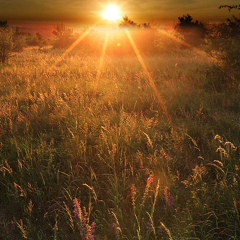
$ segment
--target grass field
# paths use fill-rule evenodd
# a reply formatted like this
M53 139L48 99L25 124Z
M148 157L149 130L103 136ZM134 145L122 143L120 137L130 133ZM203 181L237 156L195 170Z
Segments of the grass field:
M106 46L106 51L99 49L99 54L82 54L80 49L71 52L62 59L63 50L45 49L26 49L22 52L13 54L6 65L0 65L0 238L8 240L13 239L60 239L107 240L122 239L137 240L160 239L215 239L239 239L240 233L239 207L240 203L240 157L239 153L240 119L240 108L239 80L233 80L219 65L193 49L185 48L169 49L157 55L145 55L139 50L140 55L136 55L134 51L128 55L112 55Z

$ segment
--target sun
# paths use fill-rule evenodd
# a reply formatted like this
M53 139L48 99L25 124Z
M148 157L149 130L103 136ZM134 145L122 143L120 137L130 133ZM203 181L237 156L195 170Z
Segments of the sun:
M115 5L108 5L105 9L105 10L102 15L104 19L105 19L109 21L116 21L121 19L122 17L121 11L119 7Z

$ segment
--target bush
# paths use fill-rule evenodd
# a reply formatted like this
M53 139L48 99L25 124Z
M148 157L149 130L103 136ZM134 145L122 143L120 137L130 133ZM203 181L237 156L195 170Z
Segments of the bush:
M206 38L206 43L205 47L207 52L218 60L219 65L218 67L220 72L225 73L221 74L223 81L218 83L219 87L221 84L221 89L226 87L230 89L231 91L235 90L239 91L239 87L240 87L239 83L240 75L239 71L240 57L240 47L239 43L240 37L240 19L234 16L230 19L228 19L224 22L217 24L213 24L209 25L209 32ZM233 6L225 5L218 8L226 8L230 11L233 9L240 9L240 5ZM214 75L214 71L212 73L211 75Z
M26 45L26 39L23 33L20 32L18 27L14 27L16 28L12 28L13 42L13 51L16 52L21 52Z
M26 44L24 36L19 32L18 28L16 28L5 26L7 27L1 27L0 30L0 62L3 63L7 62L8 59L11 52L13 51L17 52L22 51L24 47Z
M0 21L0 28L4 28L8 27L8 23L5 19L5 21Z
M6 28L1 28L0 31L0 59L1 63L3 63L7 62L9 55L13 48L13 37L12 30L10 28L4 29Z
M74 40L75 38L74 34L72 29L68 28L62 23L56 25L53 31L53 35L54 34L56 38L54 44L52 45L56 48L64 48L69 47Z
M208 50L210 54L218 59L221 63L222 66L226 68L232 73L232 72L236 72L240 63L240 53L239 55L240 49L239 41L240 39L240 20L235 17L232 18L234 19L229 19L225 22L218 24L212 24L210 27L210 33L206 39L206 42L208 46Z
M138 24L133 21L126 16L124 17L123 18L120 24L119 23L119 27L124 28L143 28L147 29L151 28L150 24L148 23Z
M27 34L26 37L26 44L29 46L41 46L45 43L44 42L42 35L39 33L34 34L36 35Z
M187 42L193 45L193 46L197 46L201 44L207 32L207 29L205 25L197 20L194 22L192 17L188 14L187 15L183 15L183 16L178 18L179 21L175 27L176 31L181 34L182 34L186 42Z

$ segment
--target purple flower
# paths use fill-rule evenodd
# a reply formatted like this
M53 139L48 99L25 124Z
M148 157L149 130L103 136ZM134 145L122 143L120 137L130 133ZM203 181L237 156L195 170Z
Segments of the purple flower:
M164 191L164 195L166 203L168 207L172 208L174 204L174 197L172 196L171 195L168 187L165 187Z
M96 224L93 222L90 226L89 221L89 215L84 206L82 211L81 205L77 198L76 197L73 201L74 211L74 216L78 221L77 225L78 224L80 232L80 235L83 240L95 240L95 238L94 236Z
M147 186L149 186L150 188L150 186L154 181L153 175L150 175L147 180Z
M113 222L113 226L116 236L119 237L121 233L121 229L119 225L120 224L114 223Z
M82 212L80 203L76 197L73 201L74 211L74 217L80 220L82 219Z

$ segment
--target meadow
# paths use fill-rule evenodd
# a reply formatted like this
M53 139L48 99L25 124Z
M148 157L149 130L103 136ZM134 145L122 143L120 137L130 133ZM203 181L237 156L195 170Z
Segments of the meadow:
M136 44L135 52L125 35L124 39L120 36L111 39L111 32L108 41L102 36L97 37L97 52L91 51L91 45L82 45L64 55L64 49L42 48L26 48L23 52L11 54L8 63L0 65L0 238L5 240L16 239L92 240L135 239L141 240L156 239L193 240L240 239L240 196L240 155L239 151L240 109L239 79L231 71L227 71L218 60L214 61L202 51L184 46L172 39L164 38L159 42L157 55L150 45L143 44L133 37Z

